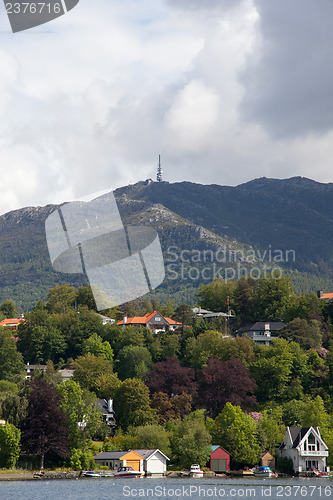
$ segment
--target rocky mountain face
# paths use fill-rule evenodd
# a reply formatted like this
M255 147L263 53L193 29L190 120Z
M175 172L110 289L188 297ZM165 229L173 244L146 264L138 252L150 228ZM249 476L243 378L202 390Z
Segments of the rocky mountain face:
M116 189L115 194L124 225L150 225L156 228L159 234L166 264L166 280L155 292L157 297L164 300L173 296L179 301L193 301L198 285L212 280L220 272L220 277L228 268L230 279L234 269L241 267L249 271L254 265L260 267L265 263L270 269L277 265L290 273L300 291L329 287L333 274L333 184L322 184L304 178L297 177L281 180L261 178L235 187L196 184L188 182L174 183L146 181ZM46 242L44 224L47 217L57 207L49 205L45 207L30 207L13 211L0 217L0 301L11 298L24 309L29 308L40 299L44 299L50 287L64 283L71 283L77 286L88 283L84 275L65 275L54 271L50 264Z

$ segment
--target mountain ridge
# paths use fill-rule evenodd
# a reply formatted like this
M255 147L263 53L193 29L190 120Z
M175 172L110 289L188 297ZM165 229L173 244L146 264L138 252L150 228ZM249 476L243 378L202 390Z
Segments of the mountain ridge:
M116 189L114 193L124 225L151 225L158 230L165 257L171 245L176 246L180 252L185 249L191 252L209 250L213 252L227 246L233 254L247 252L251 249L270 250L295 250L296 262L283 262L282 267L296 278L316 282L318 286L329 286L333 278L333 257L332 253L333 237L332 225L333 219L333 183L324 184L302 177L293 177L289 179L259 178L237 186L204 185L185 181L177 183L143 181ZM53 271L48 255L44 227L45 218L60 205L47 205L43 207L27 207L8 212L0 217L0 301L12 297L22 308L30 307L40 299L45 299L48 289L53 286L68 282L76 286L88 283L84 275L64 275ZM199 283L183 282L165 283L155 291L164 299L174 295L185 301L186 295L193 297ZM314 285L305 285L305 289L313 289Z

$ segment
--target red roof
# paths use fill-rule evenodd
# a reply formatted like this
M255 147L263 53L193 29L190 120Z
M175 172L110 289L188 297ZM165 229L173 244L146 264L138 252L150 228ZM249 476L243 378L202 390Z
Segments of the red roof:
M20 324L20 323L25 320L22 318L8 318L10 319L5 319L0 322L0 326L15 326Z
M158 314L163 318L171 325L180 325L182 324L175 321L170 318L164 317L159 313L156 311L151 312L153 313L148 313L145 315L141 317L133 317L127 318L125 325L138 324L146 325L156 314ZM117 321L117 325L123 325L123 320L122 320L118 322Z
M323 295L319 298L324 299L333 299L333 293L323 293Z

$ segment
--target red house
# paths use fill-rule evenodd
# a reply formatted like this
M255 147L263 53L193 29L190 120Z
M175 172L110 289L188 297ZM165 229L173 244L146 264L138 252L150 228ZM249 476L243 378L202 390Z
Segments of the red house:
M216 446L211 446L212 452L210 456L210 467L211 471L213 471L217 473L226 472L230 471L230 455L223 447L214 445Z

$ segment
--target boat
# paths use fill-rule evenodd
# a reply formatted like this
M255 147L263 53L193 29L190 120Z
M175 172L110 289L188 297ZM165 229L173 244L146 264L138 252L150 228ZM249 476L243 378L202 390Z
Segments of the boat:
M190 468L190 469L189 473L190 477L195 478L202 478L204 474L204 472L200 469L200 465L198 464L192 464Z
M142 473L139 471L135 471L132 467L128 467L122 466L123 467L119 467L117 472L115 473L114 477L117 478L117 477L126 478L132 477L135 478L140 477Z
M85 476L83 477L87 477L100 478L101 476L102 475L98 472L92 471L85 471L83 475Z
M261 477L268 478L272 477L273 473L269 466L256 466L258 467L254 468L253 472L256 477Z

